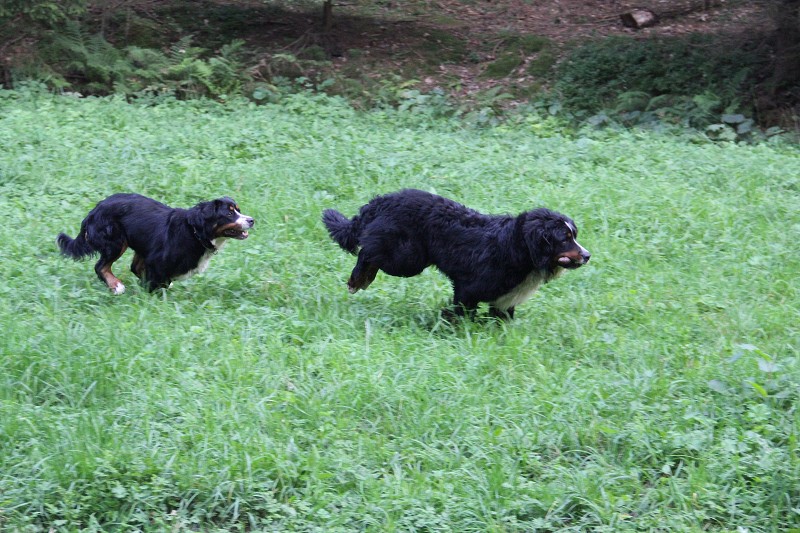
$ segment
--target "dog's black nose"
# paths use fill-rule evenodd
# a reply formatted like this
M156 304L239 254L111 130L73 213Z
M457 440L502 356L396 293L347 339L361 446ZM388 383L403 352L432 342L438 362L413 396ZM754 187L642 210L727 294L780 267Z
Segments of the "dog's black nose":
M587 251L585 251L581 253L582 258L584 263L588 263L591 257L591 253Z
M250 217L247 217L246 220L247 223L252 227L254 224L255 223L254 218Z

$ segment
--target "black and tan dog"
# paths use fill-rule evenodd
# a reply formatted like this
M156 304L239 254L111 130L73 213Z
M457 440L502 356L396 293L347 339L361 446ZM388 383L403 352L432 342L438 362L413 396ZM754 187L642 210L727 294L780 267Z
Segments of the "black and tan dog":
M254 225L254 218L240 214L238 205L229 197L199 203L190 209L172 208L155 200L136 194L122 193L113 195L98 203L83 220L79 235L74 239L63 233L58 235L57 242L62 254L77 260L95 254L101 255L94 269L100 279L116 294L124 293L126 287L111 271L112 265L129 247L135 252L130 269L149 290L168 287L173 280L180 280L205 271L212 256L218 252L229 238L242 240L248 237L247 230Z
M537 209L514 216L482 214L446 198L418 190L408 189L377 197L361 208L358 215L350 219L332 209L324 210L323 219L332 239L345 250L357 256L357 262L348 281L350 293L367 288L375 278L379 269L392 276L410 277L419 274L428 266L434 265L452 281L454 292L454 313L461 315L467 313L472 315L480 302L489 302L491 315L512 318L517 305L529 299L540 285L557 277L566 269L576 269L589 261L590 253L576 242L578 228L569 217L544 208Z

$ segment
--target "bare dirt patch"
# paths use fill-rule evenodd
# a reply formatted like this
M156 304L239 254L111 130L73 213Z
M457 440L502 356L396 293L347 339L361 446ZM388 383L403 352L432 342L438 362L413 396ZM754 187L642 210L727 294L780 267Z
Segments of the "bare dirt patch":
M247 34L247 40L272 50L317 43L327 52L336 70L371 69L375 74L399 72L418 79L422 88L442 87L451 94L466 97L497 85L524 87L540 86L546 82L547 62L556 63L570 47L586 40L609 36L630 36L640 38L659 36L685 36L693 33L743 35L770 30L772 24L765 2L726 0L644 0L516 0L486 1L432 0L425 2L393 2L387 4L356 2L335 4L333 10L334 20L331 32L323 34L314 29L320 27L319 13L282 11L282 16L264 21ZM498 76L489 67L499 59L511 36L539 36L551 43L547 50L528 53L523 49L516 65L512 62L508 72ZM643 6L658 14L661 20L654 26L637 30L625 28L619 15ZM540 72L529 67L537 60L543 63Z

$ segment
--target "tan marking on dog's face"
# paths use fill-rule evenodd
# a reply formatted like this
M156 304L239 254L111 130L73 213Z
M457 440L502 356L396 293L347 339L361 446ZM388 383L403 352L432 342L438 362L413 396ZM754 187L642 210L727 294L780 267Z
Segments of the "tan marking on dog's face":
M246 239L249 235L247 230L253 227L254 223L254 218L244 215L240 212L237 204L229 204L227 218L232 219L231 221L222 223L215 228L213 234L215 238L232 238L241 240Z
M578 232L577 227L568 221L564 221L567 228L565 236L562 242L566 249L556 255L556 261L557 265L564 268L572 269L577 268L587 263L591 256L587 249L580 245L576 239Z

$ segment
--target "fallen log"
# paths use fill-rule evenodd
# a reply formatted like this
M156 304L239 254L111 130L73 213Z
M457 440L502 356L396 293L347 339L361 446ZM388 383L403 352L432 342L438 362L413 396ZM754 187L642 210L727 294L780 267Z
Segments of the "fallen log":
M639 29L652 26L658 23L659 19L658 15L649 9L635 9L629 12L621 14L620 17L624 26L635 29Z

